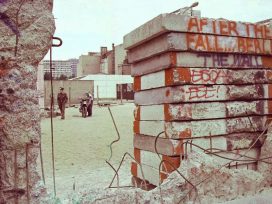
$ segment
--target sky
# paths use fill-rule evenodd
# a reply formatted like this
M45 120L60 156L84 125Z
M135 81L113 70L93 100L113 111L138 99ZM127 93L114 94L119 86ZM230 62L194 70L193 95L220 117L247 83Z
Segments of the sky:
M56 30L54 36L59 37L63 40L63 47L53 48L53 60L64 60L72 58L79 58L80 55L90 52L99 52L101 46L107 46L110 50L113 42L116 45L123 43L123 36L130 32L141 25L162 13L168 13L183 7L189 6L197 0L54 0L54 4L53 13L55 18ZM195 10L201 10L201 17L218 18L227 18L225 19L247 22L255 22L270 18L272 18L272 0L198 0L199 3ZM48 53L44 59L49 59Z

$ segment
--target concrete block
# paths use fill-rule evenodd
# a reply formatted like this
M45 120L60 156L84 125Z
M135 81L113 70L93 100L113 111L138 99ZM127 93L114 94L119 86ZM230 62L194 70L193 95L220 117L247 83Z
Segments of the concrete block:
M248 149L244 149L236 150L228 152L221 152L217 151L213 152L215 154L226 158L221 158L217 156L213 155L209 153L210 156L216 158L216 160L223 166L224 164L226 168L237 169L248 169L255 170L257 169L257 165L255 161L253 160L258 159L260 150L258 148L254 148L249 150ZM135 162L132 162L131 169L131 171L132 175L143 180L144 179L145 179L150 183L156 186L157 186L170 174L162 170L160 171L150 165L141 164L144 176L142 175L140 166ZM229 162L232 160L238 160L236 161ZM246 155L242 157L240 155ZM181 164L182 166L182 162L181 160Z
M216 101L246 100L267 99L272 98L272 93L268 90L272 90L271 84L257 84L253 85L207 85L188 85L171 87L167 87L137 92L135 94L135 104L140 105L148 105L168 103L193 102Z
M139 76L173 67L192 67L209 68L207 67L214 68L243 69L268 68L272 68L272 57L268 56L254 55L241 54L219 53L203 53L181 52L167 52L162 54L154 56L151 58L133 64L131 71L132 76Z
M189 149L191 149L195 151L199 151L202 152L204 151L194 146L186 145L186 141L191 140L189 139L183 139L177 140L161 138L158 138L157 143L155 143L156 137L141 135L138 134L134 136L134 147L139 149L148 151L152 152L156 154L155 145L159 154L163 154L166 153L166 155L171 156L179 156L184 154L186 149L185 146L187 146L189 151ZM199 146L204 149L214 148L226 150L228 149L228 144L227 138L223 137L208 137L206 138L193 138L192 143Z
M160 183L162 183L164 179L166 179L168 175L168 173L161 171L159 173L159 170L154 168L150 166L144 165L142 165L142 169L144 176L142 175L141 171L141 167L134 162L132 162L131 167L131 174L135 177L139 178L142 180L144 180L144 178L147 182L152 184L156 186L160 185Z
M142 165L152 166L150 167L157 169L161 168L160 167L160 164L162 161L161 170L162 171L169 173L172 172L180 166L180 155L176 156L170 156L159 154L153 152L147 151L140 149L134 148L134 156L136 161Z
M124 47L127 49L131 49L134 47L144 43L147 41L152 39L157 36L170 31L182 32L203 33L223 35L234 36L249 37L256 38L263 38L272 39L272 31L271 27L258 24L239 22L230 21L223 19L200 18L192 17L184 15L176 14L162 14L147 22L134 30L128 34L124 36Z
M221 53L234 53L251 54L272 55L272 40L266 39L246 38L234 37L211 35L202 34L182 33L167 33L155 38L151 41L145 43L128 51L128 59L129 63L134 63L148 58L165 52L174 51L187 51Z
M138 76L134 77L134 91L137 91L176 85L201 84L243 84L243 85L247 84L272 83L272 71L270 70L257 69L237 70L226 69L204 68L172 68L164 70L158 72L152 73L142 76Z
M254 116L250 117L228 118L224 119L204 120L200 121L178 122L151 121L134 121L134 134L140 134L152 136L156 136L165 130L165 134L162 134L161 137L169 138L174 139L178 139L196 137L204 137L224 135L232 134L236 133L255 132L264 131L266 122L269 118L265 116Z
M214 152L212 153L217 155L207 154L215 158L220 164L224 165L230 162L231 162L230 165L226 165L233 168L242 164L249 165L252 170L256 170L256 167L257 161L255 161L259 159L260 152L260 148L253 148L249 150L247 149L243 149L235 150L227 152L217 151L212 151ZM243 166L243 168L246 168L248 166ZM236 161L231 161L233 160L238 160Z
M217 102L190 103L184 104L165 104L157 105L141 106L137 106L135 110L135 120L150 121L157 121L161 120L168 121L186 121L190 120L211 119L219 118L236 117L252 115L267 115L272 114L272 100L261 100L257 101L251 101L247 102L243 101Z
M133 142L134 148L135 148L156 153L156 150L157 148L157 152L160 154L168 156L179 156L182 152L182 146L181 146L183 142L182 140L177 140L162 138L158 138L156 143L156 137L143 135L137 134L136 135L135 133ZM155 150L155 145L156 147L156 149Z
M134 139L134 148L135 148L151 152L156 153L162 154L168 156L179 156L185 154L185 152L191 150L203 152L203 149L208 149L214 148L229 151L237 149L242 149L250 147L256 140L260 134L259 132L255 133L241 133L224 136L197 138L174 139L158 138L156 143L156 137L138 134L135 134ZM260 147L260 143L257 142L253 147ZM193 145L200 145L201 149ZM155 147L156 145L157 153Z

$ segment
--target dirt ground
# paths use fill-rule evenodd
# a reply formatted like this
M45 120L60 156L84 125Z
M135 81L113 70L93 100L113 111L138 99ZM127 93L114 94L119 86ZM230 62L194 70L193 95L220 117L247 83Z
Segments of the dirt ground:
M84 189L99 187L108 187L115 172L106 164L105 160L109 159L110 155L110 151L109 144L118 137L107 107L99 107L95 105L93 109L93 117L82 118L77 107L66 108L66 117L64 121L58 117L53 119L54 125L54 141L57 196L61 198L72 192L75 185L75 191L80 191ZM113 155L110 161L116 169L119 164L124 153L126 152L133 153L133 111L135 107L133 103L127 103L123 105L114 105L110 106L111 110L116 122L121 138L118 143L113 144ZM50 118L42 119L41 128L42 126L42 148L45 174L46 186L49 192L53 192L53 186L51 149L51 131ZM126 159L125 165L121 169L120 179L124 182L120 184L126 185L130 184L130 159Z

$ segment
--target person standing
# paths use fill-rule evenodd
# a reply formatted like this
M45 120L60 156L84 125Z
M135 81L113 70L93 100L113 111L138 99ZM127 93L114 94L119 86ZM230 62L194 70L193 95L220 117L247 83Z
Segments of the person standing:
M64 89L65 88L61 87L57 97L58 105L61 112L61 119L65 119L65 104L67 103L68 99L67 95L64 91Z
M92 114L93 101L93 97L91 93L88 93L88 102L87 106L88 116L90 116L91 118Z

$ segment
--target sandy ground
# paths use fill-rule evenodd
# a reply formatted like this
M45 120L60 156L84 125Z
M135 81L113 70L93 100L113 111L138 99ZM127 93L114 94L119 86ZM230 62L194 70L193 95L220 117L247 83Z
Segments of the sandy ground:
M115 172L104 161L110 157L109 144L118 137L107 107L102 107L94 106L93 111L93 117L86 118L82 118L77 108L72 107L66 109L66 119L62 120L58 117L53 119L54 125L54 141L57 196L61 198L72 192L74 184L77 192L87 188L102 187L108 187ZM127 103L123 105L113 105L110 107L120 133L121 138L118 143L113 144L113 155L110 161L116 169L119 164L124 153L126 152L133 153L133 111L135 107L133 103ZM45 174L46 186L49 192L53 192L53 186L51 149L51 131L50 118L42 119L42 148ZM120 178L123 182L121 184L126 185L130 184L130 159L126 159L125 164L122 166Z

